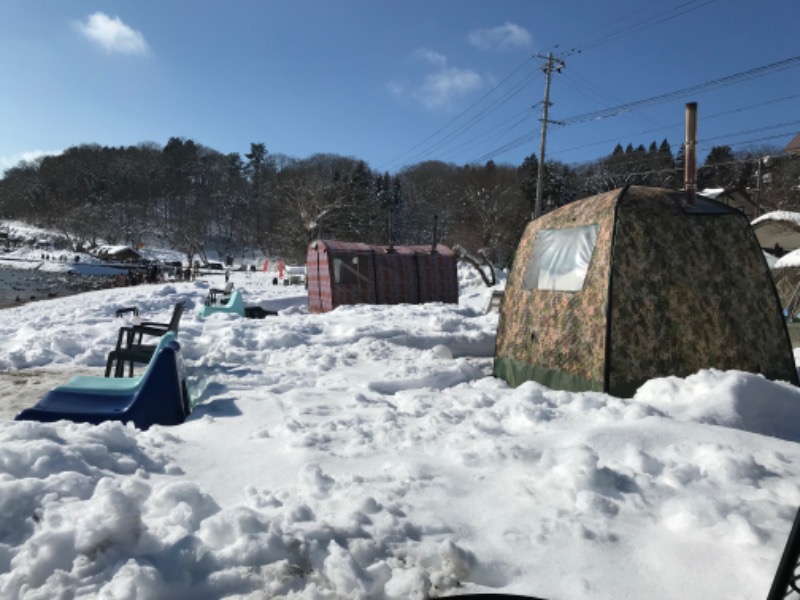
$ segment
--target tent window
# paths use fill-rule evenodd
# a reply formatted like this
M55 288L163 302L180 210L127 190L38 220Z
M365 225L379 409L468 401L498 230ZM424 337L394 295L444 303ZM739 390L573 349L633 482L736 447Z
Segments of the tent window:
M598 236L599 224L554 230L542 230L538 232L523 281L523 288L531 290L536 289L556 291L580 291L584 284Z
M359 269L358 257L352 257L348 258L334 258L333 264L334 268L334 279L336 284L358 284L359 274L360 276Z

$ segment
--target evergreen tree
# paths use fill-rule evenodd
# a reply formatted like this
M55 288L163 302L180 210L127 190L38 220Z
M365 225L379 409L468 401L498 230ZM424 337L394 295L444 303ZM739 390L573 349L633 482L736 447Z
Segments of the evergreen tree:
M518 171L520 182L520 189L530 208L531 214L533 214L535 206L535 202L537 193L538 169L538 160L536 154L531 154L523 160L523 162Z
M746 185L749 171L746 167L746 163L737 160L730 146L725 145L713 147L706 158L703 168L699 169L698 178L698 187L702 188L709 187L732 189L743 189Z

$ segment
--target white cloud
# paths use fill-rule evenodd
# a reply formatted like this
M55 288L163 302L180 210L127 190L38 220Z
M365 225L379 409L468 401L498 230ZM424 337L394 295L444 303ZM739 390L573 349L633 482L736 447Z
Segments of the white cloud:
M111 52L133 55L145 55L148 51L148 45L141 32L135 30L127 25L118 17L110 17L100 11L88 16L84 22L76 22L75 25L79 32L92 42Z
M423 85L412 94L427 107L432 109L447 108L454 99L481 87L483 81L480 75L470 70L451 67L446 67L441 71L427 76Z
M448 66L447 57L437 52L423 48L412 53L411 57L416 60L425 62L433 66L434 72L427 75L421 85L415 86L393 81L387 84L387 89L395 96L409 95L429 109L437 109L448 108L455 99L481 87L484 79L477 73L468 69L464 69Z
M35 150L12 155L4 156L0 156L0 177L9 169L16 166L21 162L31 162L44 156L54 155L53 156L61 154L62 150L54 151L49 151Z
M503 25L487 29L480 29L472 31L468 36L468 40L470 44L482 50L489 50L494 49L505 50L517 48L524 48L530 46L532 42L532 36L525 28L515 24L507 22Z
M447 66L447 60L445 56L429 49L421 48L414 52L412 56L417 59L422 60L443 68Z

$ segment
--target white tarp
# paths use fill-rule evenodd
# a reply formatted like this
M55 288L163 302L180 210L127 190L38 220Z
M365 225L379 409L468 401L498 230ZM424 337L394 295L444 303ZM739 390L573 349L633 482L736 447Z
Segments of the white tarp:
M554 230L542 230L538 232L523 282L525 289L543 289L555 291L578 291L582 288L593 254L599 229L599 224Z

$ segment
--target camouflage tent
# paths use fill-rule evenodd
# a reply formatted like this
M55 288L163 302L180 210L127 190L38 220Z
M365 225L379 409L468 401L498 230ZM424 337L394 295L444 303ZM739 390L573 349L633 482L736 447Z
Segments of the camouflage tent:
M776 261L772 268L772 274L775 281L782 308L796 320L800 319L800 250L794 250Z
M330 240L317 240L309 246L306 265L309 311L313 313L330 311L340 305L357 304L388 304L437 302L458 303L457 257L451 249L441 244L420 246L394 246L390 247Z
M669 375L686 376L704 368L733 369L762 373L768 378L799 384L792 351L769 269L748 221L739 211L699 195L694 206L686 206L684 192L633 186L571 203L530 223L522 237L508 281L499 323L494 373L514 386L531 379L556 389L604 391L621 397L632 396L640 385L651 378Z

